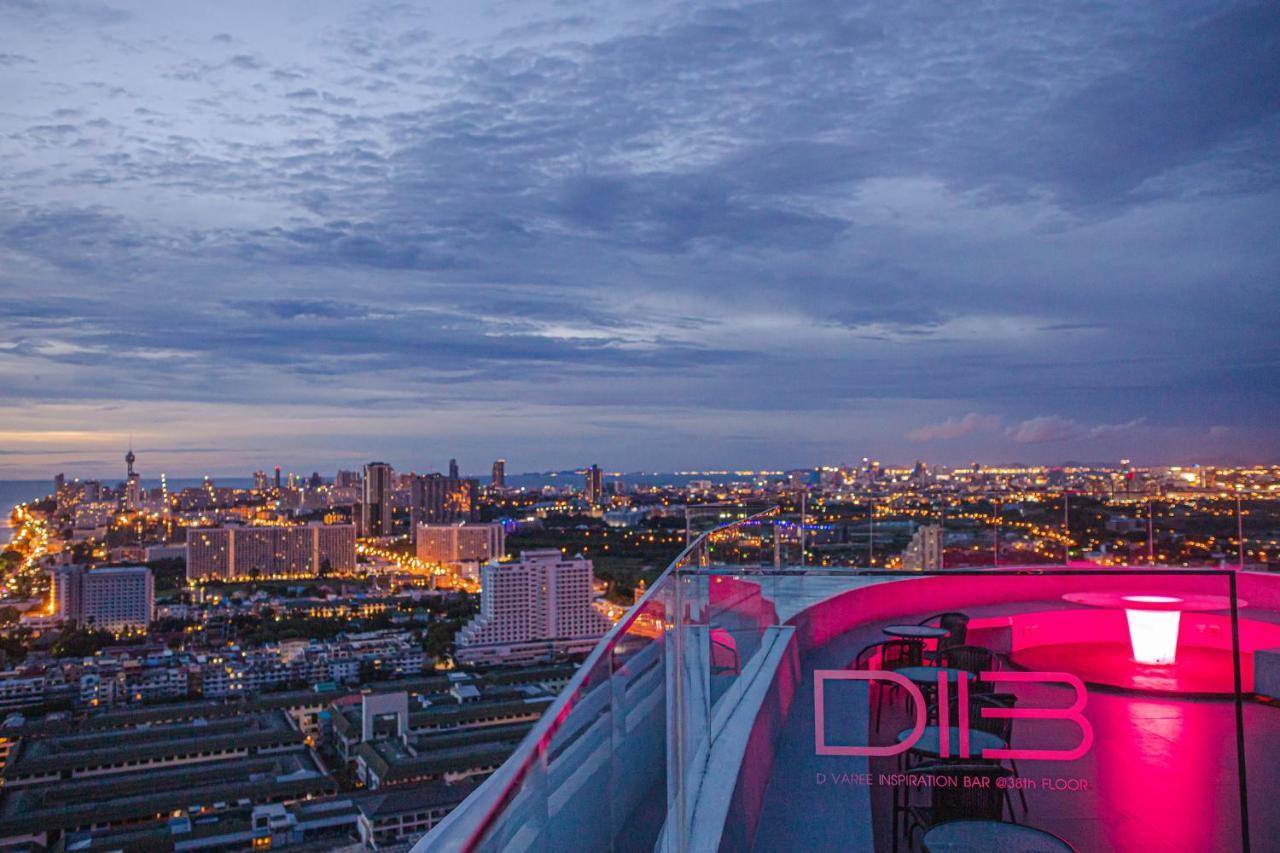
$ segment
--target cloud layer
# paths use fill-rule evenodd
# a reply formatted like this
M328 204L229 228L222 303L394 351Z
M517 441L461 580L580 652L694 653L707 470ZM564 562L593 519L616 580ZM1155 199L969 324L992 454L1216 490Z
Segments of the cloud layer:
M1159 3L1043 9L1012 1L959 7L812 2L472 4L430 14L403 4L229 3L179 18L152 4L30 3L0 1L0 88L0 432L12 435L0 473L44 475L52 462L36 435L95 430L94 453L132 432L167 450L155 463L192 473L210 461L180 447L234 447L220 466L349 464L373 454L416 468L455 455L476 469L501 454L518 470L595 460L617 467L802 464L862 457L1004 460L1274 458L1280 451L1275 317L1280 315L1276 139L1280 134L1280 13L1273 4Z

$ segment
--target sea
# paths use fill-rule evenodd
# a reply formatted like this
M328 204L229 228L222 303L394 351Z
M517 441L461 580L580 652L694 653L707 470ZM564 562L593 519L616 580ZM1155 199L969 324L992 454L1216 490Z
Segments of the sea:
M17 504L33 500L37 500L52 493L53 485L51 480L0 480L0 541L8 541L7 531L10 525L9 516L9 509Z

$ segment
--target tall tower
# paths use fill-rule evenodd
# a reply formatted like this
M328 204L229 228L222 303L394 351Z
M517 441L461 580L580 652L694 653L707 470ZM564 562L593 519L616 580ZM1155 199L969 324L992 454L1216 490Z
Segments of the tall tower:
M592 464L586 472L585 487L585 494L587 502L593 506L599 506L603 501L604 496L603 489L603 473L598 465Z
M496 490L501 490L505 488L505 459L498 459L493 463L492 470L491 487Z
M136 457L132 449L130 441L130 446L125 456L127 475L124 500L126 508L134 511L140 507L142 500L140 478L134 468Z
M363 489L361 512L361 535L374 537L391 535L392 524L390 500L392 470L390 465L380 462L372 462L364 466Z
M457 460L451 458L449 461L449 479L455 480L459 479L459 469Z

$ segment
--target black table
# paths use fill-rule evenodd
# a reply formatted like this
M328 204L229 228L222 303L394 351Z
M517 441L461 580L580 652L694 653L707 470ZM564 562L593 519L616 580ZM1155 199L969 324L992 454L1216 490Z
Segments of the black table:
M954 668L929 666L913 666L898 668L896 672L916 684L927 687L936 687L939 673L945 673L949 683L954 684L962 677L967 681L972 681L976 678L973 673Z
M997 821L977 820L963 820L943 823L929 829L922 838L922 849L928 853L1074 853L1074 847L1056 835L1028 826Z
M912 639L940 639L950 635L949 631L940 627L923 625L907 625L891 625L883 627L883 632L889 636Z

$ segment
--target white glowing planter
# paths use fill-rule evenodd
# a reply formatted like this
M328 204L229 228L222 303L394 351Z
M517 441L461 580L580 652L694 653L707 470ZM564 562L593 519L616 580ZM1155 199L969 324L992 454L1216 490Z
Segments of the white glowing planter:
M1138 662L1157 665L1168 665L1175 663L1181 612L1175 609L1150 610L1137 607L1129 607L1125 609L1133 657ZM1126 603L1169 605L1180 603L1181 599L1176 597L1134 595L1122 597Z

